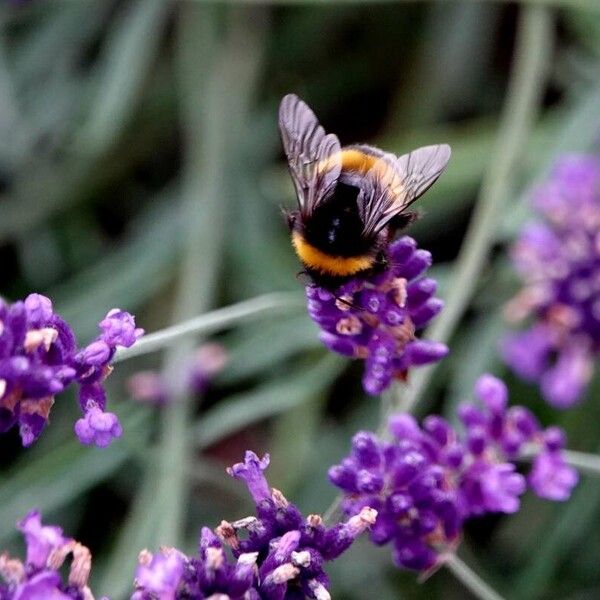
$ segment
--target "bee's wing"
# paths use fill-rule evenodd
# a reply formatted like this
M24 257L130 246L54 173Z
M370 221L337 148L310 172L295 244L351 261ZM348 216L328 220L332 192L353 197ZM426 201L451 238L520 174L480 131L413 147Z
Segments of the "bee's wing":
M284 150L287 157L290 172L296 191L301 212L305 216L309 215L317 205L332 193L341 171L341 148L338 138L332 134L326 134L313 112L300 98L292 93L284 97L280 105L279 114L279 127Z
M378 233L392 218L401 213L432 186L445 169L451 154L450 146L443 144L420 148L397 158L392 166L387 154L370 169L366 176L366 181L359 207L364 226L364 235L372 236Z

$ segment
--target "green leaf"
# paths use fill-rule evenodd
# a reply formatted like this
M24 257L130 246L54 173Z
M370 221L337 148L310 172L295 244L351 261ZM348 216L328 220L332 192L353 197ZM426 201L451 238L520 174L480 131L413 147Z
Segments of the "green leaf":
M328 386L346 362L337 355L327 354L325 358L314 367L303 366L295 375L288 374L253 390L229 397L205 413L194 428L192 434L193 443L199 448L205 448L226 437L244 428L287 411L304 403L316 393Z
M167 190L147 210L136 226L130 239L110 252L99 261L50 292L59 312L74 328L84 340L96 335L98 322L110 308L117 306L131 310L137 308L149 297L160 289L171 277L172 265L181 246L180 233L182 217L172 210L172 203L177 194L174 190Z
M100 61L95 100L92 104L87 123L83 126L76 144L80 152L89 155L98 155L115 142L125 124L129 120L137 102L145 79L153 65L162 36L161 32L171 8L170 4L161 0L135 0L124 5L123 13L119 15L117 24L110 30L104 46L104 53Z
M0 545L15 535L14 523L33 507L40 509L45 515L71 502L95 485L103 481L114 473L135 451L125 438L114 441L108 448L82 447L73 434L71 439L34 458L27 454L13 466L7 474L0 479ZM126 436L136 440L138 444L142 442L150 415L147 411L125 406L120 417Z

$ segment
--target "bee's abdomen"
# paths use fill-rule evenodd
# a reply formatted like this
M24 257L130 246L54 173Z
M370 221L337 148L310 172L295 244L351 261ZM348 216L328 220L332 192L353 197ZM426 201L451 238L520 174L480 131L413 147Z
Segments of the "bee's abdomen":
M369 248L370 244L369 240L364 239L363 232L364 226L359 214L357 204L358 188L338 181L333 196L327 199L322 205L317 207L310 219L304 222L302 232L307 242L326 253L332 255L344 257L351 257L364 254Z
M335 255L316 247L305 238L302 233L295 230L292 234L292 241L297 254L302 263L308 270L337 277L348 277L369 269L374 265L375 257L370 253L366 253L361 255L347 256Z

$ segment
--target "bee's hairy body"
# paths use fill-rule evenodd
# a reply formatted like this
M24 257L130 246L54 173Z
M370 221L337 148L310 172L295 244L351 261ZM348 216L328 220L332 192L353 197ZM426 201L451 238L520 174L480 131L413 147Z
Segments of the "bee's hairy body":
M339 182L333 195L326 203L318 207L309 219L302 220L298 210L288 214L288 220L292 233L292 242L307 274L319 285L326 287L337 287L356 275L369 271L380 262L384 236L379 235L374 239L365 238L362 233L363 224L359 216L356 200L359 188Z
M384 267L387 263L387 248L395 233L413 220L415 214L406 211L410 204L427 190L443 171L450 156L450 148L446 145L427 146L404 155L398 156L364 144L342 147L334 134L326 134L311 109L295 95L289 93L281 102L279 114L279 128L291 175L296 191L299 210L288 213L288 222L292 235L292 243L305 271L317 285L334 290L352 278Z

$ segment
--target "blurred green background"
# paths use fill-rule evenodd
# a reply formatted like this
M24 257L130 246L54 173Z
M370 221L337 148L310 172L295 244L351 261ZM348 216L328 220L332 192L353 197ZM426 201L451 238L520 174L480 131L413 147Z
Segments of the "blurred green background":
M128 597L138 550L170 543L193 552L200 526L243 517L252 511L242 485L230 480L223 467L240 460L246 448L271 453L270 482L308 513L324 512L336 495L326 478L327 467L343 457L357 428L377 428L381 410L379 400L365 396L360 387L361 366L325 353L302 305L303 290L280 207L295 204L276 130L277 105L284 93L295 91L312 106L326 128L337 133L343 143L372 142L398 154L423 144L449 142L454 153L448 171L419 204L424 216L409 231L433 253L443 298L456 288L457 257L477 199L488 207L473 298L459 300L456 326L447 328L451 352L429 383L417 412L435 410L451 416L458 401L468 398L476 376L486 370L508 377L512 401L527 404L545 423L558 422L566 428L573 449L600 451L599 382L591 387L586 402L566 413L557 413L542 403L536 389L512 378L498 362L497 343L504 329L500 307L519 288L504 251L527 217L527 190L560 152L592 149L600 138L600 0L540 0L523 3L460 1L241 3L170 2L166 0L3 1L0 11L0 294L13 301L34 290L52 297L59 312L74 325L81 345L96 335L96 323L114 305L133 312L147 333L201 312L271 291L291 291L300 303L285 314L235 326L217 336L231 356L208 395L163 412L134 404L126 395L123 380L137 369L163 367L175 382L190 344L120 364L111 378L109 409L119 413L126 434L108 449L82 448L73 437L76 402L68 393L58 399L50 426L32 449L22 451L15 431L0 438L0 547L23 550L13 523L34 506L90 548L94 555L92 589L115 600ZM527 495L519 514L471 521L459 554L507 598L600 599L600 482L584 478L569 504L555 505ZM387 549L375 549L364 540L330 568L336 600L469 598L463 587L443 571L420 586L413 575L393 569Z

